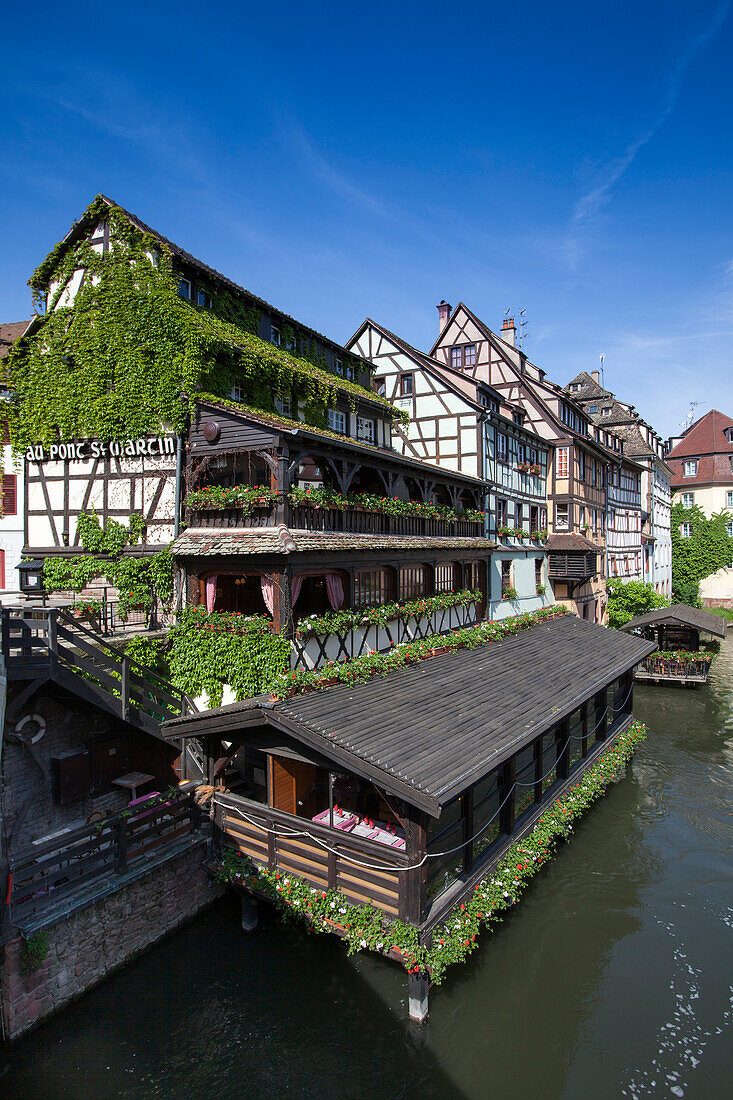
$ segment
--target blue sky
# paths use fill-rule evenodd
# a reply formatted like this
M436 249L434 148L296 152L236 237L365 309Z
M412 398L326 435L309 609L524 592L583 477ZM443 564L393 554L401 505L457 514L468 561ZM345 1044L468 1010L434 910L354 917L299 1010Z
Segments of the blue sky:
M733 134L732 0L614 4L382 3L165 4L152 2L123 6L35 4L32 12L6 4L0 23L4 45L0 319L14 321L30 314L27 277L97 192L105 193L212 266L317 329L343 342L369 314L420 347L430 347L437 329L436 302L463 300L497 330L506 311L527 310L527 354L562 384L605 354L605 383L667 435L676 431L692 400L733 413Z

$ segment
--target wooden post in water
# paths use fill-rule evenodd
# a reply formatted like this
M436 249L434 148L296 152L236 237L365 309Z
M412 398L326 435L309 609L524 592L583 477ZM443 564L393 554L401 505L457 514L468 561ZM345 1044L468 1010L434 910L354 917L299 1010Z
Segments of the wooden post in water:
M422 1024L428 1017L429 1005L429 982L427 976L422 972L415 974L410 974L408 978L408 993L409 1015L410 1019Z
M248 932L255 931L258 925L258 906L256 898L252 895L245 891L242 891L241 904L241 922L242 930Z

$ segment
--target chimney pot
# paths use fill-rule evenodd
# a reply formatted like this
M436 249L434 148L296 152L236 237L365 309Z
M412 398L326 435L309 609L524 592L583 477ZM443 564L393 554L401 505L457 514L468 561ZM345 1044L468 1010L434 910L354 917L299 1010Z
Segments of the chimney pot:
M502 325L501 336L504 341L512 346L515 346L516 328L515 330L514 318L504 318Z
M447 323L452 311L452 306L444 300L441 300L440 304L436 307L439 315L439 335Z

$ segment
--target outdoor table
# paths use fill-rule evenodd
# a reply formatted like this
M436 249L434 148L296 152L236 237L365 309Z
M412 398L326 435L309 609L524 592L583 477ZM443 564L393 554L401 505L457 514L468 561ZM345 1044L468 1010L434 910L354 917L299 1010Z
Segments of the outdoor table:
M135 800L137 796L137 788L148 782L153 781L155 777L154 775L140 772L130 772L116 779L112 780L112 784L127 790L131 792L131 801Z

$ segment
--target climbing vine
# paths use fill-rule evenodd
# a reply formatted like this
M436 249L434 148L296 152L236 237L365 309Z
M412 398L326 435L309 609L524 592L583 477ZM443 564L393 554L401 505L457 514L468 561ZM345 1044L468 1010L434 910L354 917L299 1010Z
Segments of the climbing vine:
M230 685L238 701L267 691L290 664L290 642L286 636L271 632L271 622L263 616L248 617L228 612L208 612L202 607L190 607L181 612L177 624L169 631L166 656L172 683L191 696L207 695L211 706L221 706L224 683Z
M673 505L671 530L672 548L672 575L673 601L686 603L694 606L699 604L699 582L722 568L733 564L733 538L726 532L731 520L731 512L724 511L707 518L699 507L685 508L680 503ZM682 524L688 524L691 532L687 537L682 537Z
M135 227L124 212L97 197L84 214L84 224L108 223L111 249L102 255L86 239L58 245L30 279L39 304L48 291L48 309L38 320L36 331L16 345L3 362L4 374L18 400L9 408L10 438L16 448L91 435L104 440L133 438L166 430L182 431L186 418L185 393L192 396L204 390L226 396L236 382L245 403L272 411L277 394L299 398L316 419L325 423L326 411L342 394L354 408L359 397L383 407L385 415L400 417L388 402L353 382L335 376L323 367L258 338L253 314L217 313L181 298L169 251L153 236ZM67 304L69 292L75 293L72 307Z
M222 881L245 887L271 900L284 915L298 917L316 934L337 930L345 937L349 954L366 949L398 957L409 973L425 973L438 985L451 965L464 961L477 946L480 930L494 928L520 899L533 876L553 857L561 841L570 839L574 821L581 818L620 773L646 735L646 726L635 721L562 796L549 804L530 834L512 844L474 889L470 897L451 911L444 925L434 930L431 947L420 945L417 929L400 921L391 922L371 905L353 905L336 890L317 889L289 873L267 869L232 850L225 851L215 874Z

